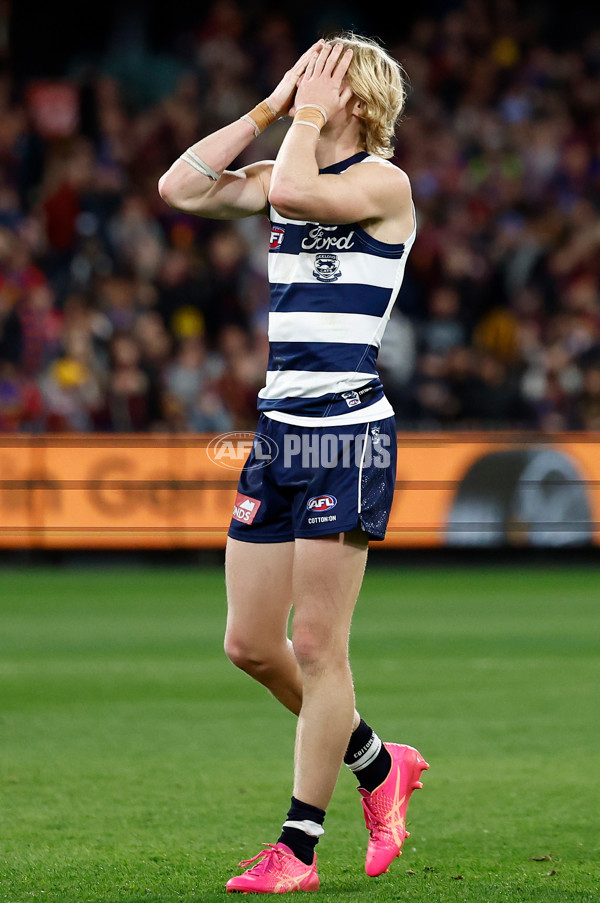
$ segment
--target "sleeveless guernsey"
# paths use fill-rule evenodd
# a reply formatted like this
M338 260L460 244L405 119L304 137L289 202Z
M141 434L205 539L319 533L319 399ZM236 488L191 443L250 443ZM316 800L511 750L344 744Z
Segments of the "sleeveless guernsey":
M402 283L407 257L415 239L416 228L404 244L388 244L372 238L357 224L332 225L285 219L270 206L271 230L268 267L271 296L268 329L270 351L265 384L258 395L258 410L273 419L297 425L330 426L379 420L395 414L385 395L376 367L377 356L388 320ZM361 162L376 162L386 165L395 165L382 158L361 152L320 172L338 174Z

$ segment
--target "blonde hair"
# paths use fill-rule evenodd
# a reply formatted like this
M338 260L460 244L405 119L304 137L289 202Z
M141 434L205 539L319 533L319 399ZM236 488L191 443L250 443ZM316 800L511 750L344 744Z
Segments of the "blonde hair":
M392 144L397 122L402 112L406 98L406 76L401 66L376 40L357 35L352 32L343 32L341 35L327 38L327 42L332 44L341 43L347 48L352 48L353 55L347 74L348 81L354 93L363 103L363 138L367 152L387 158L392 157L394 152Z

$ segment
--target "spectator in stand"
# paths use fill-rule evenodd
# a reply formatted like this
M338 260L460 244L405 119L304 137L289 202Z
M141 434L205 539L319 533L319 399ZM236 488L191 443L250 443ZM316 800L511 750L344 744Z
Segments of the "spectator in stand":
M429 298L429 312L422 326L420 338L421 349L425 352L437 353L445 356L453 347L465 345L467 338L467 333L465 325L462 321L459 290L450 284L442 283L433 289Z
M155 401L154 393L156 389L141 362L141 350L135 338L127 332L114 332L109 345L110 364L103 401L94 412L94 421L97 429L109 432L145 432L151 429Z
M43 412L42 429L49 432L86 432L93 429L93 414L100 401L99 387L93 375L87 367L75 358L66 355L55 359L42 374L39 380Z
M573 406L573 417L571 425L577 429L593 431L600 431L600 361L588 367L584 373L582 390L576 399Z
M265 365L261 355L257 355L257 350L248 334L239 326L235 324L223 326L219 334L218 347L224 363L223 372L214 384L232 418L234 429L251 430L255 429L257 396L264 381Z
M205 341L201 334L195 334L182 339L173 362L165 369L163 403L166 410L165 418L171 428L181 432L224 432L232 429L234 425L233 417L226 408L221 398L216 385L223 374L223 364L220 356L208 353Z
M107 230L116 267L119 271L150 280L155 280L162 261L165 244L165 239L161 225L153 215L149 201L143 194L131 192L125 195L118 210L107 223Z
M0 366L0 432L36 432L44 428L42 397L38 386L35 380L26 378L12 362L4 361Z
M60 351L63 315L56 307L54 291L47 282L25 289L17 306L17 314L20 320L22 341L20 362L23 373L30 377L42 371L50 361L57 357Z

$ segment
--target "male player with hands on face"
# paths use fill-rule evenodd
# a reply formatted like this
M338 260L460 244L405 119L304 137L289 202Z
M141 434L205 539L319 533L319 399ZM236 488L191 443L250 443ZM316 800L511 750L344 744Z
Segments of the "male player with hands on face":
M401 67L376 41L352 34L315 42L285 75L273 92L251 112L192 145L160 179L159 192L168 204L184 212L221 220L264 214L272 221L268 265L271 299L269 322L270 353L265 385L258 395L258 432L280 449L305 451L336 443L338 458L323 463L302 454L279 454L265 467L252 449L241 475L226 546L227 622L225 648L231 661L262 684L297 717L293 795L278 841L241 864L247 870L227 882L228 892L277 893L318 890L316 845L343 761L356 774L369 836L365 868L370 877L384 873L402 849L408 801L428 765L415 747L383 742L356 710L348 652L351 619L365 571L369 540L384 539L393 496L396 464L395 418L377 373L376 360L383 333L402 282L406 258L415 239L416 224L408 176L390 161L394 131L406 97ZM265 128L284 115L293 119L274 161L257 162L232 171L227 168Z

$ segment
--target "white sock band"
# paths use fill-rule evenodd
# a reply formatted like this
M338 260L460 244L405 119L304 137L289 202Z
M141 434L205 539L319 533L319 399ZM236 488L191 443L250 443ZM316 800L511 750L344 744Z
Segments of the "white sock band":
M289 827L297 829L304 832L306 834L311 837L320 837L325 833L323 826L311 820L297 821L289 820L283 823L283 828Z
M350 770L355 773L360 771L372 763L378 755L382 747L382 742L377 734L373 733L371 745L361 754L357 761L351 764L347 764Z
M216 181L220 178L220 174L218 173L207 164L190 148L189 148L179 157L198 171L212 180Z

